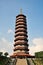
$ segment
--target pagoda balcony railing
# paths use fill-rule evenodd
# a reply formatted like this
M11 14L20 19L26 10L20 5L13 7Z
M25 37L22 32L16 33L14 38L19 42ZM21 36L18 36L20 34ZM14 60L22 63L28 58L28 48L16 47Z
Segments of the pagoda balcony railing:
M21 22L27 23L25 22L27 21L22 20L24 21L18 21L20 20L16 21L16 23Z
M24 40L28 41L28 40L26 36L22 37L24 36L16 36L14 41L20 40Z
M13 40L16 42L16 41L20 40L23 41L21 40L27 41L29 41L25 38L21 38Z
M23 25L19 25L15 27L26 27L27 29L27 26Z
M14 45L17 44L28 44L28 42L23 40L22 41L18 40L20 41L16 41Z
M16 18L21 17L21 16L25 18L26 18L26 16L22 14L20 14L16 16Z
M19 18L15 20L18 21L22 20L23 22L23 20L26 21L26 19L24 18Z
M17 48L29 48L27 46L23 45L18 45L14 47L14 49Z
M22 34L27 35L26 32L18 32L14 35Z
M23 23L24 24L20 23L15 25L15 26L22 25L27 26L27 24Z
M23 49L19 48L21 49L17 48L19 49L14 49L14 51L18 50L22 50L29 51L29 49L24 49L26 48Z
M28 50L28 51L30 50L26 47L16 47L15 46L14 51L17 50Z
M27 23L19 21L19 22L15 24L22 24L22 25Z
M30 54L29 53L28 51L16 51L18 52L14 52L14 54L24 54L22 55L26 54Z
M16 29L21 28L27 29L27 27L25 26L16 26L15 30Z
M22 30L26 30L27 32L27 29L21 28L17 28L19 29L15 29L15 31Z
M24 42L19 43L21 42L17 43L15 43L14 46L19 45L24 45L29 46L26 42L22 43Z
M15 19L17 19L21 18L26 19L25 17L21 16L20 16Z
M16 19L16 21L27 21L24 19Z
M15 30L15 33L21 32L25 32L27 35L27 30Z
M13 48L15 49L19 49L17 48L21 49L19 48L25 49L23 48L28 49L28 47L26 46L17 46Z
M15 37L20 36L24 36L28 37L28 35L26 34L16 34Z
M25 36L19 36L15 37L16 39L21 38L28 38Z
M26 53L26 50L25 52L24 50L22 51L18 50L13 53L16 53L21 52ZM28 53L28 50L27 52Z
M17 44L22 43L27 43L29 41L23 40L19 40L15 42L15 44L19 43Z

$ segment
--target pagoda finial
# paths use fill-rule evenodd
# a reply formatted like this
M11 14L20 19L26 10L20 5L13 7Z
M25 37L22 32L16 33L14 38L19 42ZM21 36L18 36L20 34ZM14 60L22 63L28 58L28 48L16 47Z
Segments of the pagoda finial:
M20 14L22 14L22 7L20 10Z

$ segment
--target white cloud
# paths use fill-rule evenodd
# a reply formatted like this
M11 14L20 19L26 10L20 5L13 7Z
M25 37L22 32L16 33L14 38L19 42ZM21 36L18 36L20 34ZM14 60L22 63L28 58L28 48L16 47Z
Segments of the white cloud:
M6 51L11 54L13 52L12 48L13 50L13 43L10 42L4 38L1 38L0 41L0 52L3 51L1 52L6 52Z
M8 32L8 34L13 33L14 33L12 29L9 29Z
M32 40L32 43L35 44L31 46L30 49L30 53L33 54L36 52L41 51L43 51L43 38L36 38Z

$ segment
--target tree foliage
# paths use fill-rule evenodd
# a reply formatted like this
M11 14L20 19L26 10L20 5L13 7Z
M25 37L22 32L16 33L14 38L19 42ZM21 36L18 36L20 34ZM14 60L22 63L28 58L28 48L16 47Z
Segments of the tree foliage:
M0 52L0 56L2 56L3 52Z
M6 52L3 54L7 57L8 56L8 52Z
M35 53L35 57L38 57L41 58L39 57L43 58L43 51L39 51L41 52L37 52Z

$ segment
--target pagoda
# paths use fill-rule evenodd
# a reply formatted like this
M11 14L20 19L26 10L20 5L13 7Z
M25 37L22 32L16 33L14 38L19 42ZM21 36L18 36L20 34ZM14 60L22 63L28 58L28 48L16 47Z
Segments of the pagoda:
M20 14L16 16L15 29L15 33L14 46L14 50L13 48L14 52L13 55L11 57L15 58L16 57L22 57L20 58L25 57L31 57L31 55L29 53L28 45L29 47L28 41L27 28L26 16L24 14L20 13Z

